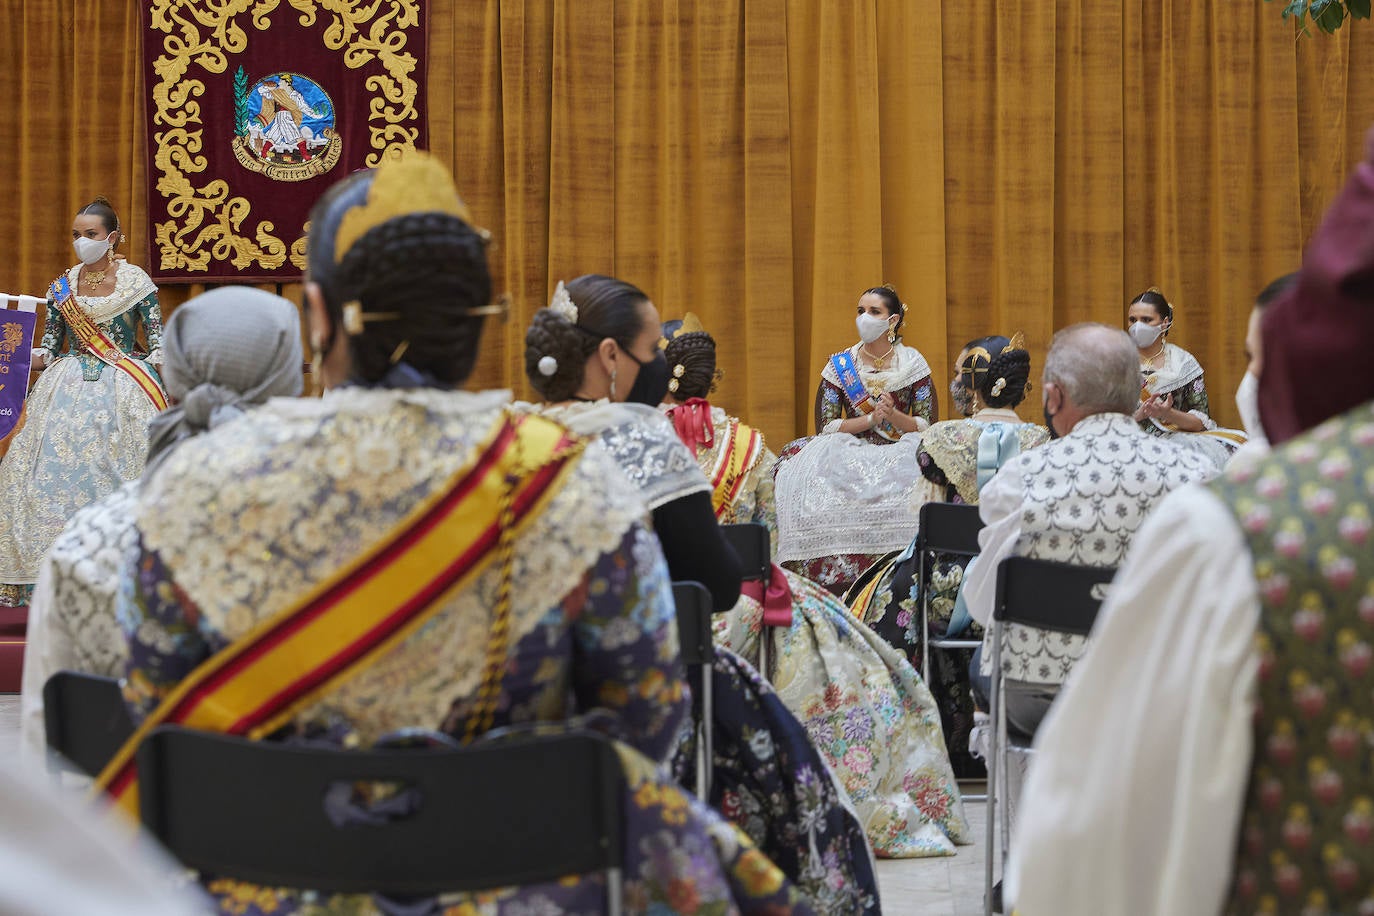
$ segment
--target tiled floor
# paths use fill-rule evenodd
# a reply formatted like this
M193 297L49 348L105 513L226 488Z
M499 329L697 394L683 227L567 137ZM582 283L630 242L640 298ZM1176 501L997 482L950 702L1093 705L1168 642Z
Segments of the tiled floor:
M977 841L971 846L962 846L955 857L924 859L878 860L878 871L882 909L885 916L972 916L983 913L985 818L985 805L981 802L968 802L965 811Z
M976 842L973 846L960 847L957 856L925 859L878 860L878 870L882 908L885 916L974 916L982 913L983 887L985 808L982 802L966 803L966 811ZM17 755L18 739L19 697L14 695L0 695L0 767L12 765Z

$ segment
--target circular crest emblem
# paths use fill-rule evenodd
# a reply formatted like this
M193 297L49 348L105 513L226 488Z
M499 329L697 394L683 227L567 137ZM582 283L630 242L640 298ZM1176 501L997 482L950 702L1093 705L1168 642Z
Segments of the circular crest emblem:
M250 86L240 67L235 75L236 115L235 135L232 144L237 159L243 167L278 181L301 181L327 173L340 159L342 141L335 128L336 109L325 90L312 79L298 73L280 72L269 74Z

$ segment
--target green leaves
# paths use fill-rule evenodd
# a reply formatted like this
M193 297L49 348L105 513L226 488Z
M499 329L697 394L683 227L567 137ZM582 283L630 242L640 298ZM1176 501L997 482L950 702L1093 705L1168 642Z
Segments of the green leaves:
M1331 34L1338 30L1347 19L1369 19L1371 15L1371 0L1289 0L1282 13L1285 19L1296 18L1300 33L1309 34L1307 22L1309 16L1319 29L1327 34Z

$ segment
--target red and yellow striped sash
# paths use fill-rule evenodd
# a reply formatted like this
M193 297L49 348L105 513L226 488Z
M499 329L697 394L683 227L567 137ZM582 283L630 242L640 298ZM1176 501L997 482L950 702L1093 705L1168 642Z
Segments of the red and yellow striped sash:
M115 369L124 373L135 382L159 411L167 409L168 402L160 384L141 360L134 359L110 339L78 302L66 277L59 277L51 286L50 293L70 330L92 354Z
M717 519L724 518L740 492L748 472L759 459L763 448L762 436L758 431L732 418L728 423L727 433L723 438L721 450L711 477L712 491L712 503Z
M136 749L149 732L161 724L169 724L258 739L276 730L301 709L361 671L428 621L454 593L471 583L495 559L502 534L501 515L509 517L508 539L527 526L560 488L583 449L583 442L556 424L539 417L507 415L501 419L475 458L377 543L292 605L265 621L194 670L139 727L100 775L96 785L113 796L117 807L138 819Z

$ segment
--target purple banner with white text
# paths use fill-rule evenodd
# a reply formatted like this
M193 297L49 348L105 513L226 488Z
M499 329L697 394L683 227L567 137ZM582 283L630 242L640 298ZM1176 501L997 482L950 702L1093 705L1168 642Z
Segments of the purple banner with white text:
M0 308L0 440L10 434L19 421L27 393L31 366L32 351L37 315L31 312Z

